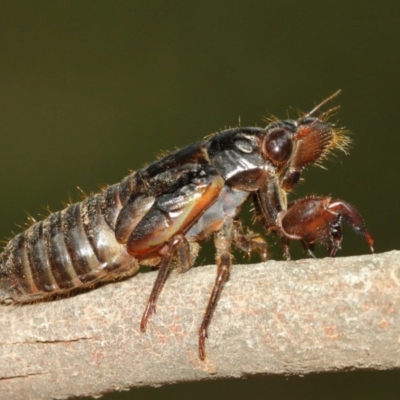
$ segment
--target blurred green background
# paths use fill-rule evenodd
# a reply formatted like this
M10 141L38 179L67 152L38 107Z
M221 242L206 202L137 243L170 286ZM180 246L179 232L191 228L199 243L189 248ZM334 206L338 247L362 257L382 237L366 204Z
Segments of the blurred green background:
M282 118L298 115L291 107L306 111L339 88L344 92L334 103L343 106L333 121L345 126L352 132L353 146L349 157L342 154L326 163L328 170L312 167L305 175L307 181L296 190L295 197L311 194L331 194L357 205L376 241L376 252L399 248L399 157L400 3L389 1L273 1L269 0L225 1L45 1L1 1L0 9L0 180L3 196L0 206L0 237L7 237L26 221L25 210L34 216L47 213L42 208L61 209L63 200L80 198L78 186L88 193L98 191L101 185L116 183L131 170L152 161L159 152L188 144L227 126L236 126L240 117L242 125L263 125L263 117L272 114ZM251 377L241 380L211 381L154 388L141 388L117 395L107 395L104 399L174 399L178 398L259 399L396 399L400 397L399 372L354 372L297 377ZM362 239L348 232L341 255L361 254L369 251Z

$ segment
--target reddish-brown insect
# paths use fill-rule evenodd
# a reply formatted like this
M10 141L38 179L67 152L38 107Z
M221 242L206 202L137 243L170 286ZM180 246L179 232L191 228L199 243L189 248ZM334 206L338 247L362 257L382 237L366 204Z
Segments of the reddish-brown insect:
M312 197L299 200L287 205L286 195L298 182L304 167L319 161L333 148L343 148L347 140L342 132L327 122L332 109L317 118L311 116L315 111L338 93L335 93L309 113L296 120L274 120L266 128L240 127L219 132L204 140L172 153L125 178L119 183L49 216L18 235L9 242L1 255L0 274L0 301L20 303L44 299L50 296L135 274L141 265L157 266L159 271L141 321L141 330L145 331L148 319L155 310L157 298L172 266L183 272L192 266L198 253L199 243L213 236L217 255L217 277L199 330L199 358L205 359L205 340L211 318L224 284L228 280L231 266L231 244L246 252L258 252L263 260L267 260L267 246L264 240L251 232L244 233L237 216L244 202L251 198L255 205L256 215L262 222L268 232L273 232L282 238L285 256L289 257L289 240L300 240L310 253L315 243L319 242L328 247L330 257L335 255L342 241L342 218L346 219L357 233L363 233L372 251L373 241L356 209L344 201L327 197Z

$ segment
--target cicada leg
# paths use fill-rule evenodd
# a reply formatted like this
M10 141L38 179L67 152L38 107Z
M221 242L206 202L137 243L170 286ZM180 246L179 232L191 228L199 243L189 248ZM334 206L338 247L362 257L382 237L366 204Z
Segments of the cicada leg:
M179 248L183 246L187 247L187 243L185 239L182 235L176 235L172 240L168 248L167 252L163 258L159 267L158 274L149 298L147 304L146 308L141 319L140 328L142 332L145 332L146 330L147 323L152 314L156 312L156 303L159 295L169 275L171 262L177 252L178 252L178 256L183 257L182 254L186 251ZM187 267L188 270L191 267Z
M309 254L314 257L313 250L315 242L327 246L329 257L334 257L341 246L343 235L342 220L345 219L356 233L363 235L372 252L374 242L360 214L353 206L341 199L332 199L329 197L311 197L309 198L301 199L289 205L288 210L280 213L278 220L278 226L282 235L282 241L286 258L290 258L289 245L291 240L300 240Z
M227 282L229 278L232 258L231 251L231 247L233 223L232 219L228 218L225 222L221 230L216 233L215 236L216 257L218 266L217 275L214 285L199 331L199 359L204 360L206 356L205 347L205 339L208 338L208 328L219 298L225 283Z
M257 253L260 257L262 261L268 261L268 250L266 241L259 235L249 230L244 234L243 228L240 221L236 220L235 219L233 227L233 242L236 247L245 252L249 257L252 252Z

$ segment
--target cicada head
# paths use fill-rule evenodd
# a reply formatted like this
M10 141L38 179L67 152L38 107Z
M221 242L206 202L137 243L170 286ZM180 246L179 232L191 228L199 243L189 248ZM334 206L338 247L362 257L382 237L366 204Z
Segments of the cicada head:
M338 94L338 91L318 105L311 111L301 116L296 120L277 121L273 122L266 127L267 134L264 148L269 158L280 158L284 164L279 173L281 178L281 183L284 190L289 191L298 183L303 169L312 164L321 165L321 161L334 149L339 149L346 152L350 142L343 128L338 128L328 122L329 117L336 111L338 107L332 108L317 117L312 116L319 108Z

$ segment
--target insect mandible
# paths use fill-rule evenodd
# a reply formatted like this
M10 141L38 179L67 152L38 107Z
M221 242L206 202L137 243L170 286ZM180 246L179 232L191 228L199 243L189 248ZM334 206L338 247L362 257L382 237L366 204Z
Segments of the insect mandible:
M148 320L155 311L157 299L172 267L183 273L194 266L200 243L213 236L216 250L217 275L199 331L199 358L205 360L205 341L212 316L225 283L229 278L232 261L231 244L248 253L257 252L263 261L267 259L267 246L264 239L250 231L244 232L238 216L243 204L249 199L254 201L256 218L260 220L268 232L272 232L281 237L285 254L288 259L290 240L299 240L311 255L315 242L327 246L330 257L334 256L342 243L342 219L346 219L355 231L363 235L373 251L373 240L357 210L345 201L328 197L309 197L287 204L287 195L299 181L304 168L321 160L334 148L344 149L347 139L342 130L329 123L328 119L334 109L329 110L317 117L312 116L319 108L338 94L337 92L296 120L273 120L265 128L251 127L240 127L224 130L170 154L124 178L121 182L51 215L14 237L6 246L0 258L0 301L7 303L20 303L37 301L103 282L134 275L141 265L158 267L158 273L140 324L141 330L145 331Z

